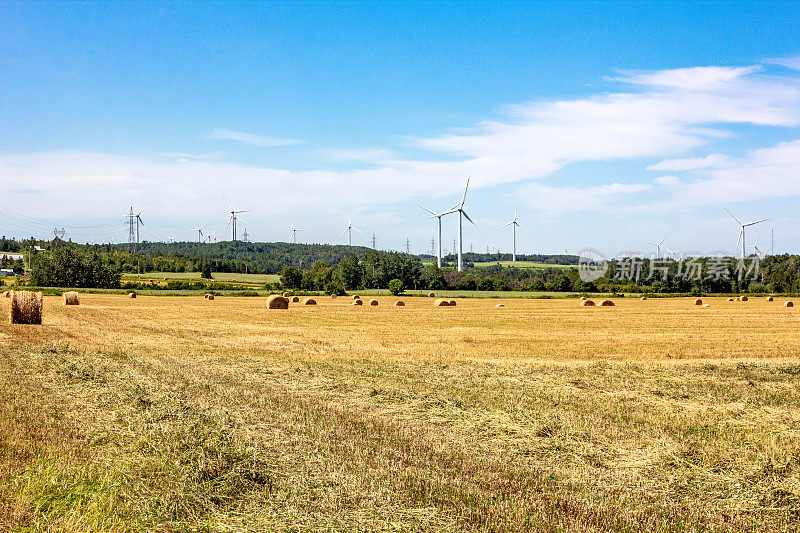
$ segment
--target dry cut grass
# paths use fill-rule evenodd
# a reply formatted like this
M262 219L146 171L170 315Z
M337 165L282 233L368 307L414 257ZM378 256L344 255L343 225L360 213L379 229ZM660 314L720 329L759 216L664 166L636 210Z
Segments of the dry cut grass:
M270 530L691 531L796 530L800 516L800 405L797 312L780 302L704 300L710 308L695 307L690 300L618 300L612 308L580 308L576 300L507 300L497 309L497 300L461 300L456 307L434 308L431 299L408 298L403 309L380 297L380 306L348 306L348 299L320 299L317 306L291 305L288 310L267 310L264 298L186 298L82 295L80 307L63 307L55 297L46 299L44 326L0 325L0 525L10 529L67 531L190 530Z

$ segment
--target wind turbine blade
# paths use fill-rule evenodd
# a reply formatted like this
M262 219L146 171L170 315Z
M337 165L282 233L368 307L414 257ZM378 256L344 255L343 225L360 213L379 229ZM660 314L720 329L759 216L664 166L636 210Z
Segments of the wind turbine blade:
M358 231L358 232L363 234L363 232L361 230L354 227L352 227L352 230Z
M732 217L741 225L742 225L741 221L726 208L725 207L725 211Z
M462 210L461 212L466 219L471 223L478 229L482 232L484 231L468 216L466 212Z
M141 213L144 207L146 202L143 202L142 206L141 206L139 211L138 211L137 215Z
M243 223L247 224L250 222L248 222L243 219L237 217L237 221L243 222Z
M530 234L530 232L520 224L518 223L516 223L517 226L522 229L527 233Z
M227 228L231 223L233 219L233 218L234 217L230 216L227 223L226 223L225 227Z
M459 205L462 208L465 202L469 184L470 178L468 175L464 193L462 197L462 199Z
M222 198L228 206L232 211L234 210L230 203L227 200L222 194L221 196Z
M347 215L348 221L348 227L351 227L352 226L351 219L349 215L349 214Z
M518 202L515 207L514 217L514 221L516 221L517 217L518 207Z
M339 236L341 236L345 234L350 229L349 227L347 228L340 233Z
M498 229L501 229L510 225L514 224L513 220L512 222L509 222L498 227Z
M435 212L419 204L417 204L418 206L419 207L435 216L436 214Z
M743 225L745 226L749 226L754 225L768 220L770 219L767 218L745 224Z
M235 210L236 214L237 213L249 212L251 210L247 209L249 210Z
M666 236L663 240L662 238L662 242L661 240L658 244L659 245L663 244L666 239Z
M307 229L297 228L295 228L295 231L307 231Z
M145 225L143 221L140 216L137 215L137 218L140 224L144 227L145 227Z
M737 247L738 249L739 245L741 242L743 232L743 228L741 228L738 236L737 243Z

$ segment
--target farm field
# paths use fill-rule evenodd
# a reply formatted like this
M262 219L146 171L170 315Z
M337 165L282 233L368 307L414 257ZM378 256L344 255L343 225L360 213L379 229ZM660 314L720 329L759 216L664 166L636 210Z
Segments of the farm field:
M577 265L568 265L552 264L530 261L519 261L515 262L509 261L492 261L488 262L474 262L473 265L477 268L485 268L495 266L499 264L504 267L515 266L513 267L524 269L544 269L551 268L564 269L577 268ZM421 262L427 266L436 264L436 260L425 260ZM451 267L455 262L450 261Z
M245 273L212 272L212 277L214 281L227 282L238 282L251 284L257 284L272 283L279 280L279 276L272 274L247 274L245 279ZM139 281L162 280L174 279L177 280L201 280L201 272L148 272L143 274L133 274L129 273L122 276L123 281Z
M617 299L615 308L582 308L576 299L461 299L455 308L435 308L431 298L406 298L406 307L393 307L394 297L378 296L379 306L349 306L350 298L317 297L318 306L290 305L289 310L268 310L265 298L139 296L83 294L80 307L62 307L60 298L46 297L43 326L0 325L0 528L61 531L200 530L571 531L795 531L800 513L800 307L784 308L783 299L728 303L725 298L703 298L711 307L692 306L692 299ZM0 311L8 317L8 300L0 297Z

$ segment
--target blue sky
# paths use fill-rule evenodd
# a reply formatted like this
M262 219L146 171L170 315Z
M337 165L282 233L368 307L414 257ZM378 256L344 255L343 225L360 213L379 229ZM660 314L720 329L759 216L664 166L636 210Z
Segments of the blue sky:
M123 214L144 203L145 238L191 240L198 223L228 239L223 195L246 210L247 230L255 240L287 240L291 222L310 230L299 237L306 242L342 242L347 213L366 235L354 238L361 245L375 232L380 249L402 249L408 237L415 252L429 251L435 227L416 203L440 210L456 203L468 174L473 182L466 208L483 230L465 230L466 248L510 250L510 232L498 230L519 203L520 220L532 233L518 235L518 251L531 253L596 248L612 256L625 249L650 253L648 242L666 237L669 248L687 252L734 251L738 229L723 207L746 219L771 218L748 233L763 251L774 227L776 252L799 250L800 220L795 212L800 181L800 3L621 3L380 2L326 3L0 3L0 234L48 237L56 224L80 242L126 239ZM445 220L445 248L451 248L456 226L454 217Z

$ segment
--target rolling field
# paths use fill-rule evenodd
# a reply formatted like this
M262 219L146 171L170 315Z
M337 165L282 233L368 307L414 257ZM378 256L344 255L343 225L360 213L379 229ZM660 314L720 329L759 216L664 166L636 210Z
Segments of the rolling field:
M691 305L691 299L618 299L611 308L580 308L577 300L462 299L455 308L433 308L433 298L407 298L404 309L391 306L397 298L380 296L378 306L349 306L350 298L316 298L320 305L268 311L264 298L138 297L85 294L79 307L63 307L59 298L47 296L43 326L0 325L0 529L71 531L193 530L570 531L796 531L800 519L800 307L784 308L783 299L728 302L723 298L703 298L710 308ZM8 317L8 300L0 297L0 311Z
M173 279L176 280L201 280L201 272L148 272L143 274L133 274L129 273L122 276L123 281L157 281ZM279 279L279 275L269 274L246 274L246 283L251 284L260 284L277 282ZM227 282L236 282L245 283L245 274L239 273L213 272L212 277L214 281Z

